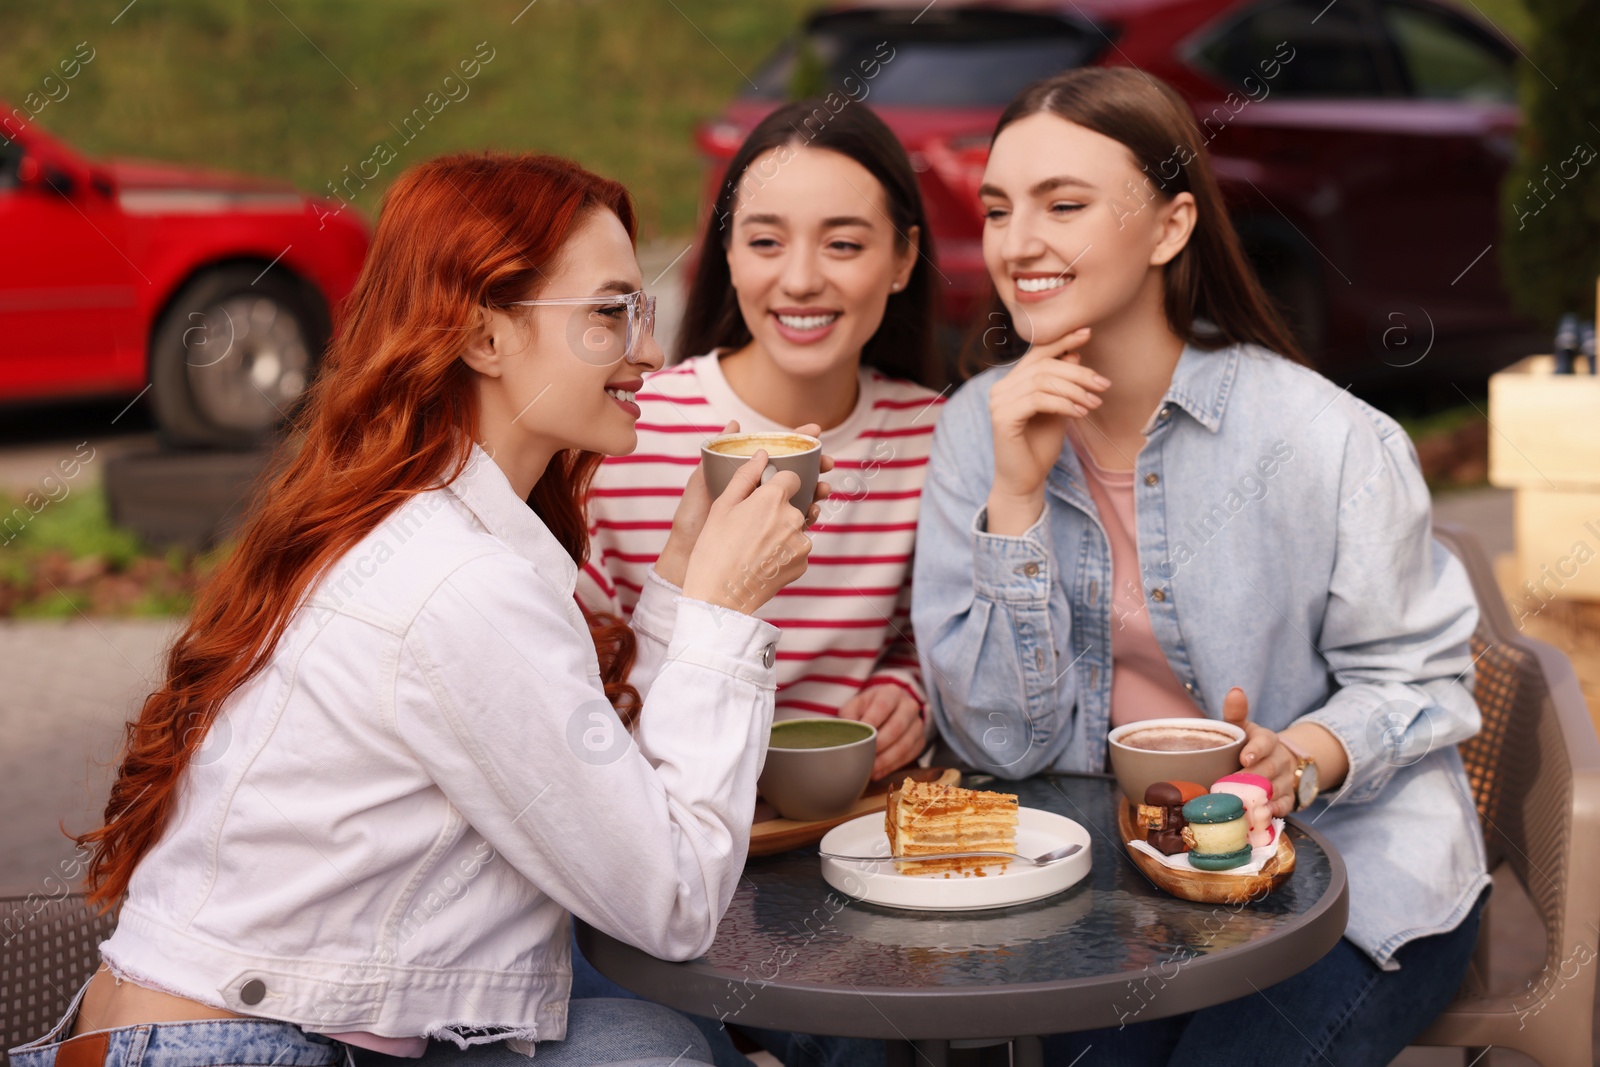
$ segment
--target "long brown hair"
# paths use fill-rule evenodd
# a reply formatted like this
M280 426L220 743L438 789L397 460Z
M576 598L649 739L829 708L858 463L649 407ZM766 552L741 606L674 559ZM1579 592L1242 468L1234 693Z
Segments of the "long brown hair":
M997 122L994 138L1016 120L1047 112L1115 140L1127 147L1145 178L1145 194L1170 200L1182 191L1193 194L1198 219L1186 245L1164 268L1164 309L1170 328L1187 343L1206 350L1244 343L1260 345L1298 363L1308 363L1299 346L1262 287L1246 257L1223 201L1200 133L1184 100L1165 83L1134 69L1090 67L1071 70L1033 83L1010 103ZM969 372L984 364L1016 358L1026 349L996 292L969 337L964 365Z
M577 224L592 210L610 210L635 235L635 214L625 188L565 160L539 155L459 154L434 159L403 173L388 191L368 257L350 297L343 323L293 435L282 444L276 470L230 556L200 594L190 622L169 653L164 685L146 699L138 719L126 725L122 759L100 827L74 839L93 852L86 879L92 901L108 908L122 897L138 861L157 842L176 802L182 774L227 698L267 663L294 612L319 575L409 498L464 470L478 424L472 371L459 358L465 340L481 321L482 309L529 297ZM554 457L527 501L580 567L588 550L583 495L601 456L569 450ZM607 696L625 717L638 707L638 694L624 682L635 652L631 631L613 617L590 618Z
M740 348L752 339L739 307L726 257L736 197L742 179L756 159L772 149L810 147L834 151L860 164L876 178L885 191L887 215L902 246L912 226L919 229L919 255L904 288L889 296L882 323L862 348L861 363L888 375L938 389L943 376L933 350L934 285L930 276L935 255L933 239L916 176L906 152L887 125L866 105L846 99L837 111L820 98L788 104L772 112L752 130L729 163L700 240L676 352L677 360L723 348Z

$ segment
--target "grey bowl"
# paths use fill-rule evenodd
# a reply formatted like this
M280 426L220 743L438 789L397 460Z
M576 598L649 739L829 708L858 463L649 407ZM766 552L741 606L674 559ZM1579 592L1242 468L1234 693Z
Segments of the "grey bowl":
M814 821L834 818L848 811L860 796L870 780L876 749L876 729L869 724L845 720L826 720L852 723L869 731L860 740L838 745L816 748L782 748L769 746L765 763L758 782L759 793L785 818L802 821Z
M1207 787L1217 779L1240 769L1239 756L1246 742L1245 730L1233 724L1214 719L1193 717L1174 717L1135 721L1112 729L1108 736L1110 759L1113 771L1124 794L1135 803L1142 803L1146 788L1158 781L1189 781ZM1164 726L1209 729L1232 738L1217 747L1203 750L1160 751L1136 748L1123 744L1121 739L1128 734L1146 728Z

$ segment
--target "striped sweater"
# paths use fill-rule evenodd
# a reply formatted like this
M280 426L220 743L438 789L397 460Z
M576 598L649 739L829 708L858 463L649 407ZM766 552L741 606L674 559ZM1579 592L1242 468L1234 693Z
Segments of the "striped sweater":
M818 713L833 715L850 696L870 684L895 683L925 704L926 697L910 626L911 561L922 485L941 396L921 386L862 367L858 404L843 424L822 433L823 451L836 460L827 478L834 490L809 534L814 541L807 572L754 613L782 630L777 652L776 716L780 719ZM701 443L736 418L743 432L787 430L750 408L732 391L714 354L696 357L647 376L635 399L643 412L637 424L638 445L633 454L607 458L594 479L589 501L590 557L578 580L577 593L585 607L628 617L667 537L682 488L698 461Z

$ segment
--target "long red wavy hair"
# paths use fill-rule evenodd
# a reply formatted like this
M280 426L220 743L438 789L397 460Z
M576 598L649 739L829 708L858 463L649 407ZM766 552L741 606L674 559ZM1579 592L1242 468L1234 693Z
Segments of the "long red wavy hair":
M322 572L411 496L456 476L465 467L478 426L473 374L459 357L464 341L481 322L482 309L530 297L577 223L594 210L611 210L635 236L636 216L625 188L563 159L539 155L459 154L434 159L402 174L388 191L369 254L315 385L230 556L201 592L189 623L168 654L165 685L147 698L137 720L127 723L121 761L100 827L73 839L92 854L85 880L91 902L108 909L123 897L136 864L159 839L176 801L183 772L227 698L269 660L289 620ZM586 489L601 457L571 450L556 455L527 501L580 567L587 556ZM625 680L635 654L632 631L612 616L589 618L608 697L627 720L638 710L639 695Z

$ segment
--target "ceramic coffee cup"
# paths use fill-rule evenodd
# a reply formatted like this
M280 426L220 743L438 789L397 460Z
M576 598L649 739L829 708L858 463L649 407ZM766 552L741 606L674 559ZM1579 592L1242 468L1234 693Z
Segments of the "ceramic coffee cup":
M785 720L773 723L766 761L757 784L760 794L785 818L803 821L827 820L844 814L861 795L869 781L876 751L876 728L866 723L829 717Z
M725 490L734 473L760 448L768 453L768 464L762 475L763 484L778 470L792 471L800 477L800 486L789 501L804 514L813 501L820 472L821 443L818 438L788 431L721 434L703 444L701 450L707 485L713 499Z
M1192 717L1176 717L1142 720L1116 727L1108 735L1112 769L1124 794L1136 803L1142 803L1147 787L1159 781L1189 781L1208 787L1217 779L1240 770L1239 755L1246 741L1243 728L1224 721ZM1146 730L1172 744L1200 744L1208 740L1202 732L1214 733L1216 744L1203 748L1177 748L1166 750L1141 747L1129 743L1130 738Z

